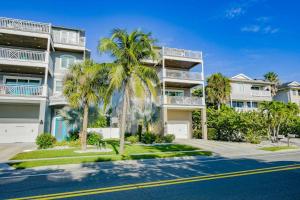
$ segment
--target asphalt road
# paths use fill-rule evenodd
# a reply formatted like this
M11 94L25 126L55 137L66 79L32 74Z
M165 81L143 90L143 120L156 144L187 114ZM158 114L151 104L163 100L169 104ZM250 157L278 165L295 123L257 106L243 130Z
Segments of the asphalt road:
M107 200L116 199L137 200L158 199L199 200L203 199L207 200L214 199L218 200L222 199L239 200L247 199L251 200L260 199L266 199L279 200L289 199L300 200L300 152L293 152L267 155L253 156L245 158L220 158L196 157L193 159L177 159L179 160L168 159L107 163L76 165L65 166L58 168L46 169L24 170L9 172L0 172L0 199L4 199L26 197L23 199L61 199L65 198L74 199L103 199Z

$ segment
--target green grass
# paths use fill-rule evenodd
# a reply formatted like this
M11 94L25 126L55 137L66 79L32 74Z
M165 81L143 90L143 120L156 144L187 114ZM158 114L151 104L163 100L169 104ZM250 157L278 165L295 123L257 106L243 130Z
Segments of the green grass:
M259 149L267 151L274 151L272 152L276 151L285 150L293 149L297 149L297 147L291 146L273 146L271 147L264 147Z
M161 158L173 157L190 156L210 156L212 153L208 151L194 151L201 149L185 145L176 144L164 145L149 146L137 145L131 145L127 144L125 150L125 155L121 156L117 154L119 145L117 141L109 141L107 147L113 149L113 152L100 153L81 153L81 154L73 152L79 148L55 150L38 150L29 152L25 152L18 154L10 160L23 160L27 159L50 158L56 158L58 159L24 161L15 163L10 163L10 165L18 169L30 168L32 167L52 165L71 164L87 163L96 162L110 161L125 160L136 160L140 159ZM84 156L95 156L93 157L82 157ZM143 155L139 155L139 154L147 153ZM184 151L191 151L189 152L182 152Z

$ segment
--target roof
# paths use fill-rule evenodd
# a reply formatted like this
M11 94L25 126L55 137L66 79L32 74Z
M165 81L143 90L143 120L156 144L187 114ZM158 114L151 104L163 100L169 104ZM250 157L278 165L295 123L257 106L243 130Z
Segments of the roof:
M279 86L280 89L291 88L300 88L300 83L296 81L292 81L284 83Z
M253 79L250 77L242 73L240 74L238 74L230 78L230 81L235 82L244 82L258 84L264 84L269 85L272 83L270 82L265 80L259 79Z

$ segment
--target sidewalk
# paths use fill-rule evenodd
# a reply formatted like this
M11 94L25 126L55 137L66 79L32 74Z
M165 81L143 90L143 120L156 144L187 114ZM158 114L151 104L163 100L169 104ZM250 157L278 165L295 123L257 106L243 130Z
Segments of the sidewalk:
M216 155L224 157L232 157L249 155L270 154L275 152L260 150L260 148L268 146L270 146L273 144L266 142L264 142L260 144L256 144L244 143L234 142L216 141L212 140L192 139L176 139L175 143L189 145L200 148L204 150L213 151ZM300 140L296 139L292 140L293 145L300 145ZM300 149L296 149L294 150L285 150L279 152L294 151L299 151ZM280 145L287 145L285 141L282 141Z

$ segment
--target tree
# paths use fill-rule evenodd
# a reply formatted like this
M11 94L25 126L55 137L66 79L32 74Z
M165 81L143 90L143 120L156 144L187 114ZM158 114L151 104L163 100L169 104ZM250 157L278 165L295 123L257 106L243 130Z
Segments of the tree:
M268 135L269 139L273 142L277 142L278 140L278 135L280 134L280 130L282 126L286 123L293 117L299 113L299 109L297 105L293 103L290 103L286 104L282 102L274 101L270 101L272 102L264 102L260 104L260 108L261 112L265 117L268 125Z
M106 68L96 64L90 60L85 60L84 62L78 63L73 64L64 79L63 88L63 93L72 108L83 109L82 128L80 136L81 140L81 146L82 150L86 150L87 128L88 124L89 108L92 104L97 106L100 101L103 100L104 96L107 86Z
M221 73L217 73L212 75L207 79L206 94L207 92L207 101L212 104L217 105L218 109L219 111L221 106L221 105L226 103L229 99L230 94L231 90L230 81L227 77L223 76Z
M270 82L272 83L271 88L271 93L272 97L275 96L278 90L279 80L278 75L274 72L269 72L264 75L265 80Z
M106 65L110 67L109 80L110 82L107 91L107 97L111 97L114 92L120 92L122 95L122 103L120 117L120 147L119 154L124 154L125 133L126 127L125 122L132 98L144 96L145 91L149 92L151 96L156 96L156 90L155 86L158 85L159 81L157 73L155 69L144 65L142 61L149 58L154 60L156 57L156 53L153 45L155 41L151 36L151 33L145 33L139 30L135 30L129 34L126 30L118 29L113 29L111 37L102 39L99 41L98 50L102 53L109 53L114 60L112 63L106 63ZM109 103L109 100L105 101Z

